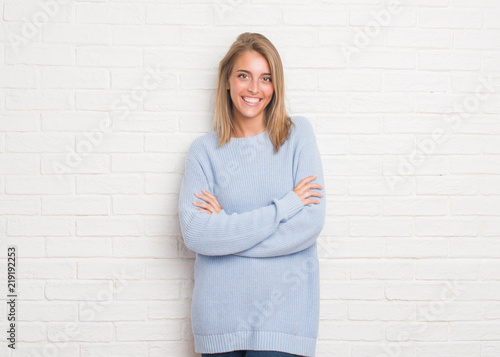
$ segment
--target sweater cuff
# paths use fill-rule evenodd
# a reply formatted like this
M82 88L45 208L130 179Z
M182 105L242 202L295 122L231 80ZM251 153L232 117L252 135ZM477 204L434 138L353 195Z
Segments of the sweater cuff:
M300 211L304 206L299 196L292 190L287 193L280 201L280 203L282 206L286 215L285 221Z

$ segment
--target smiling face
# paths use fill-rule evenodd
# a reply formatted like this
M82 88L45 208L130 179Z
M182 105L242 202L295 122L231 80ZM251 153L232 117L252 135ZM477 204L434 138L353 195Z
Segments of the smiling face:
M235 61L232 72L230 75L227 87L230 91L230 95L232 102L232 109L233 119L237 121L253 119L258 120L264 120L264 113L265 109L270 102L274 92L274 88L271 76L271 72L267 60L259 53L255 51L247 51L240 54Z

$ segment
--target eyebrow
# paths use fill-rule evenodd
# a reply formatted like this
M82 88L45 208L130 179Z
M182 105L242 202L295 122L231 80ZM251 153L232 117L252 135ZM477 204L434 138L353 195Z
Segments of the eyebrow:
M237 70L237 72L243 72L251 74L251 72L246 70L240 69L241 70ZM267 75L271 76L271 73L263 73L260 75Z

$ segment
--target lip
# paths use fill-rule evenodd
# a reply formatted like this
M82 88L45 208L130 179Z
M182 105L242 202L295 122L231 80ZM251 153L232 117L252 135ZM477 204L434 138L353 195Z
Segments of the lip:
M243 97L240 97L243 103L248 106L253 107L259 106L262 101L262 98L260 98L260 101L256 103L249 103L244 100ZM259 98L257 97L247 97L250 98Z

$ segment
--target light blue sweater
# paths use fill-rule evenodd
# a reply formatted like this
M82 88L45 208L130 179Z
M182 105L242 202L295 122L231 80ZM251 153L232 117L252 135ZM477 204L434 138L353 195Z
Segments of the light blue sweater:
M179 196L179 217L185 246L196 253L195 270L195 283L192 300L191 319L195 342L195 353L219 353L237 350L272 350L314 357L319 323L319 269L316 240L325 223L325 186L321 160L313 128L308 119L294 115L290 137L275 155L267 131L251 137L231 138L230 142L217 148L218 139L213 131L195 139L189 149ZM301 180L315 174L319 176L311 182L322 184L323 189L313 189L322 193L323 197L310 196L321 202L304 205L294 189ZM196 197L193 193L202 193L202 188L216 197L222 209L219 213L207 214L191 202L206 202Z

